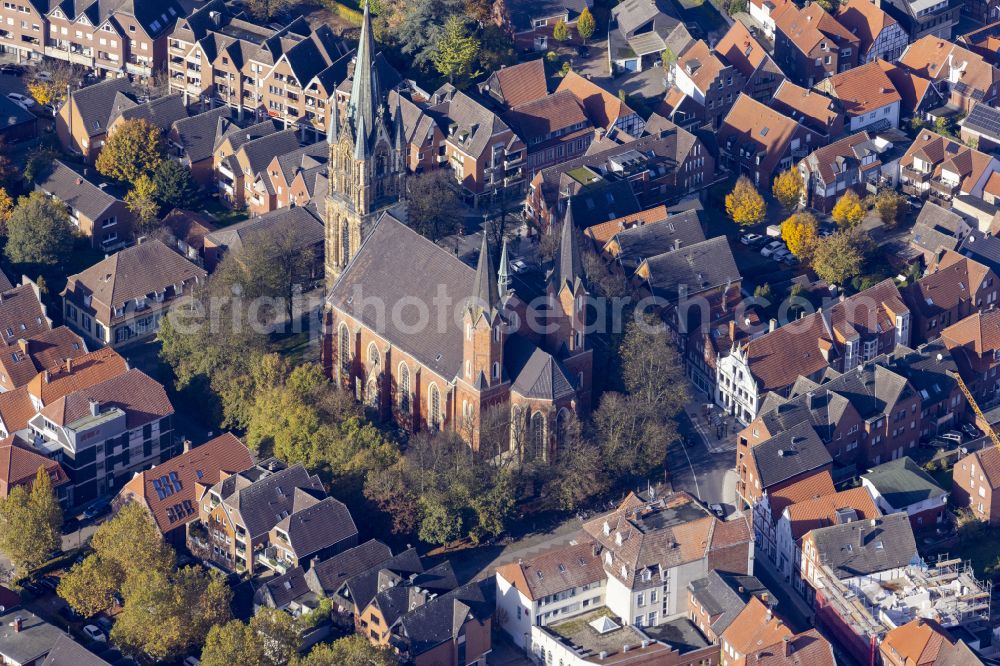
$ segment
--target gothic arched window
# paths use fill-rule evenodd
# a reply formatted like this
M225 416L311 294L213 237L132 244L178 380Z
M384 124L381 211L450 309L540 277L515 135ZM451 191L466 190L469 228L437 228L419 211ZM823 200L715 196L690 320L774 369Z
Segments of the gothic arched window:
M440 395L437 385L432 383L429 388L428 403L428 422L431 428L436 429L440 429L442 424Z
M540 412L536 412L531 416L530 430L530 442L531 458L544 457L545 445L545 416Z
M350 370L350 334L346 323L342 323L340 327L340 336L339 350L340 362L342 370L346 372Z
M342 265L346 266L351 257L350 246L350 230L348 221L344 218L341 222L341 243Z
M408 415L410 411L410 377L408 367L405 363L400 363L399 370L398 390L399 396L399 407L401 412Z

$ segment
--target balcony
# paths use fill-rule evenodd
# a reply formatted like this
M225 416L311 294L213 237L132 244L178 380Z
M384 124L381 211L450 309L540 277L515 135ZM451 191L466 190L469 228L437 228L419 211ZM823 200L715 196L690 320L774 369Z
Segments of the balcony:
M503 165L505 169L510 169L514 168L523 164L524 160L523 152L518 154L504 158Z
M930 174L912 169L907 167L901 167L901 173L902 177L912 181L922 183L927 182L930 177Z
M273 547L269 547L256 555L256 560L265 566L281 575L287 572L290 567L290 563L277 558L277 549Z
M930 180L929 185L933 194L949 198L955 195L958 190L958 184L953 185L943 181L935 180Z

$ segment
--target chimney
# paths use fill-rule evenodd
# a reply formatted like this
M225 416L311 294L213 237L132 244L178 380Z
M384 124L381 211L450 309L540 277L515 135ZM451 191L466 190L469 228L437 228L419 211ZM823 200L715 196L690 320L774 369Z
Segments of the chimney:
M18 347L22 353L27 354L28 352L28 341L21 337L18 341Z
M49 371L44 369L43 374L43 383L48 385L49 381Z
M769 320L769 332L772 332L776 330L777 326L777 321L774 317Z
M23 626L23 618L20 616L16 616L13 622L13 626L15 633L21 633Z
M730 341L735 340L736 334L736 329L735 320L731 320L729 323L729 335Z
M675 251L681 248L681 240L679 239L674 239L673 246L673 248Z
M790 637L786 636L783 639L784 654L785 658L789 658L793 654L795 649Z
M100 402L96 400L91 399L89 402L91 416L95 416L95 417L100 415Z
M65 369L67 373L72 373L73 369L73 360L70 356L65 359Z

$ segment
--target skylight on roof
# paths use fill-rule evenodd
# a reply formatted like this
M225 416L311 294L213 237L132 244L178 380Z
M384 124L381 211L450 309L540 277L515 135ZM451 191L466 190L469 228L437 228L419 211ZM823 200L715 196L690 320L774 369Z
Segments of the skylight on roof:
M763 127L760 132L761 136L766 136L769 130L769 128L767 127Z

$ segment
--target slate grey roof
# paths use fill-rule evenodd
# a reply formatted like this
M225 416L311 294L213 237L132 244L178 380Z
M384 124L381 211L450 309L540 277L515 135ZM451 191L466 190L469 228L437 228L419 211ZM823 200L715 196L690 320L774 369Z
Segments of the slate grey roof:
M142 104L121 109L110 119L113 121L120 117L127 120L138 119L143 119L162 130L165 131L176 121L187 117L187 110L184 104L184 95L177 93L152 100Z
M453 143L470 156L478 158L487 148L496 134L509 130L509 126L496 114L463 92L455 91L450 93L446 100L429 108L426 112L436 119L445 136L450 136ZM434 96L441 94L440 89Z
M296 151L300 148L297 131L291 128L254 139L243 144L239 150L245 154L251 173L255 174L264 169L273 158Z
M86 176L83 170L68 165L59 160L53 160L53 167L35 187L40 190L65 202L68 206L94 221L99 220L102 214L117 201L122 200L117 196L121 190L113 185L107 184L106 180L96 174L93 168L86 168ZM107 185L103 189L99 184Z
M29 610L22 608L0 615L0 660L23 664L31 663L45 656L64 634L59 628L45 621ZM18 617L22 618L22 630L16 633L11 623Z
M36 122L37 117L5 96L0 96L0 131L23 124Z
M959 124L965 128L983 135L1000 139L1000 110L984 103L979 103L974 105L970 112Z
M522 336L508 336L504 351L504 360L507 376L515 378L511 387L513 392L526 398L555 401L573 394L575 390L563 366L550 354L540 349L531 342Z
M134 94L134 90L126 77L105 80L72 92L68 103L72 104L80 115L83 122L84 129L90 137L105 133L117 104L121 106L123 97L134 105L134 101L118 93Z
M713 632L719 637L735 619L753 596L766 602L769 595L767 588L755 576L712 570L704 577L690 582L688 588L693 596L701 605L709 616L721 616L710 625Z
M307 584L314 593L328 595L336 593L346 581L375 567L381 567L393 557L390 548L382 542L373 539L327 559L313 564L309 571L305 574Z
M626 268L634 270L643 259L656 256L672 250L692 245L706 240L697 210L688 210L676 215L672 215L661 221L632 227L618 232L613 238L620 248L618 259Z
M295 176L300 171L314 169L318 167L325 167L328 161L330 150L328 145L324 142L316 142L299 148L283 155L277 156L278 166L287 182L291 183Z
M891 507L897 510L904 510L909 506L918 502L938 497L946 494L920 466L907 456L878 465L861 477L871 483Z
M289 542L297 558L305 558L326 548L331 547L357 536L358 531L347 507L341 502L333 498L327 497L305 508L295 511L275 526L289 535ZM302 493L306 498L304 504L308 504L311 495L300 489L295 489L296 494ZM300 500L296 498L294 504L298 505Z
M841 579L873 574L909 565L919 559L914 537L907 514L902 512L868 520L862 520L815 529L812 533L819 561L828 566Z
M584 228L639 212L642 208L629 182L625 181L611 181L584 188L569 198L566 206L573 205L575 223L578 228Z
M791 479L803 473L818 469L826 465L832 464L832 458L810 423L801 422L776 435L756 446L750 447L750 452L754 459L759 476L762 490Z
M387 626L391 626L403 615L413 608L415 604L422 604L426 602L430 594L439 594L455 589L458 584L450 562L446 561L410 578L397 582L377 593L371 602L379 608Z
M280 609L284 608L297 599L310 593L311 591L306 581L306 573L301 565L288 570L285 574L266 580L255 592L255 603L259 605L267 605L268 607Z
M306 207L282 208L210 233L205 238L214 245L224 247L229 251L240 253L248 245L270 237L280 236L285 237L294 236L298 247L305 248L322 242L324 237L324 228L322 222Z
M182 147L186 158L192 163L210 158L217 142L230 126L231 111L229 106L221 106L199 114L176 120L172 127L176 140Z
M218 147L224 140L228 139L234 153L242 146L247 143L266 136L277 133L278 129L274 121L270 120L266 120L246 128L242 128L235 124L231 125L227 131L225 131L213 148Z
M957 251L964 256L985 265L995 272L1000 272L1000 237L983 234L974 228L969 235L965 238Z
M243 487L237 487L243 474L230 476L215 486L227 507L240 513L247 530L252 538L263 535L285 518L282 513L290 514L297 510L296 501L302 504L303 496L295 491L302 490L314 498L326 496L322 484L317 476L309 474L302 465L296 465L265 476L245 486L245 476Z
M471 620L484 621L492 615L495 610L494 595L490 593L494 584L491 581L469 583L437 597L407 613L399 619L403 630L396 635L402 635L408 647L409 654L414 657L424 653L446 641L458 638L462 625ZM488 591L484 592L483 586L487 586Z
M676 297L683 287L691 295L739 281L741 277L726 236L719 236L647 259L644 263L648 267L649 275L647 281L653 291Z
M109 662L97 656L75 641L67 634L61 634L40 666L111 666Z
M408 579L410 575L423 573L424 569L422 561L414 548L410 548L363 572L348 579L345 584L351 599L360 610L367 606L378 592L380 579L386 582L392 580L396 581Z
M509 0L506 4L511 22L516 32L530 31L532 27L532 19L541 18L550 18L568 13L570 22L576 19L585 7L593 7L593 0Z
M949 249L956 249L961 242L958 236L959 231L964 227L968 227L961 216L932 202L928 201L923 204L911 233L911 243L933 254L943 247Z

